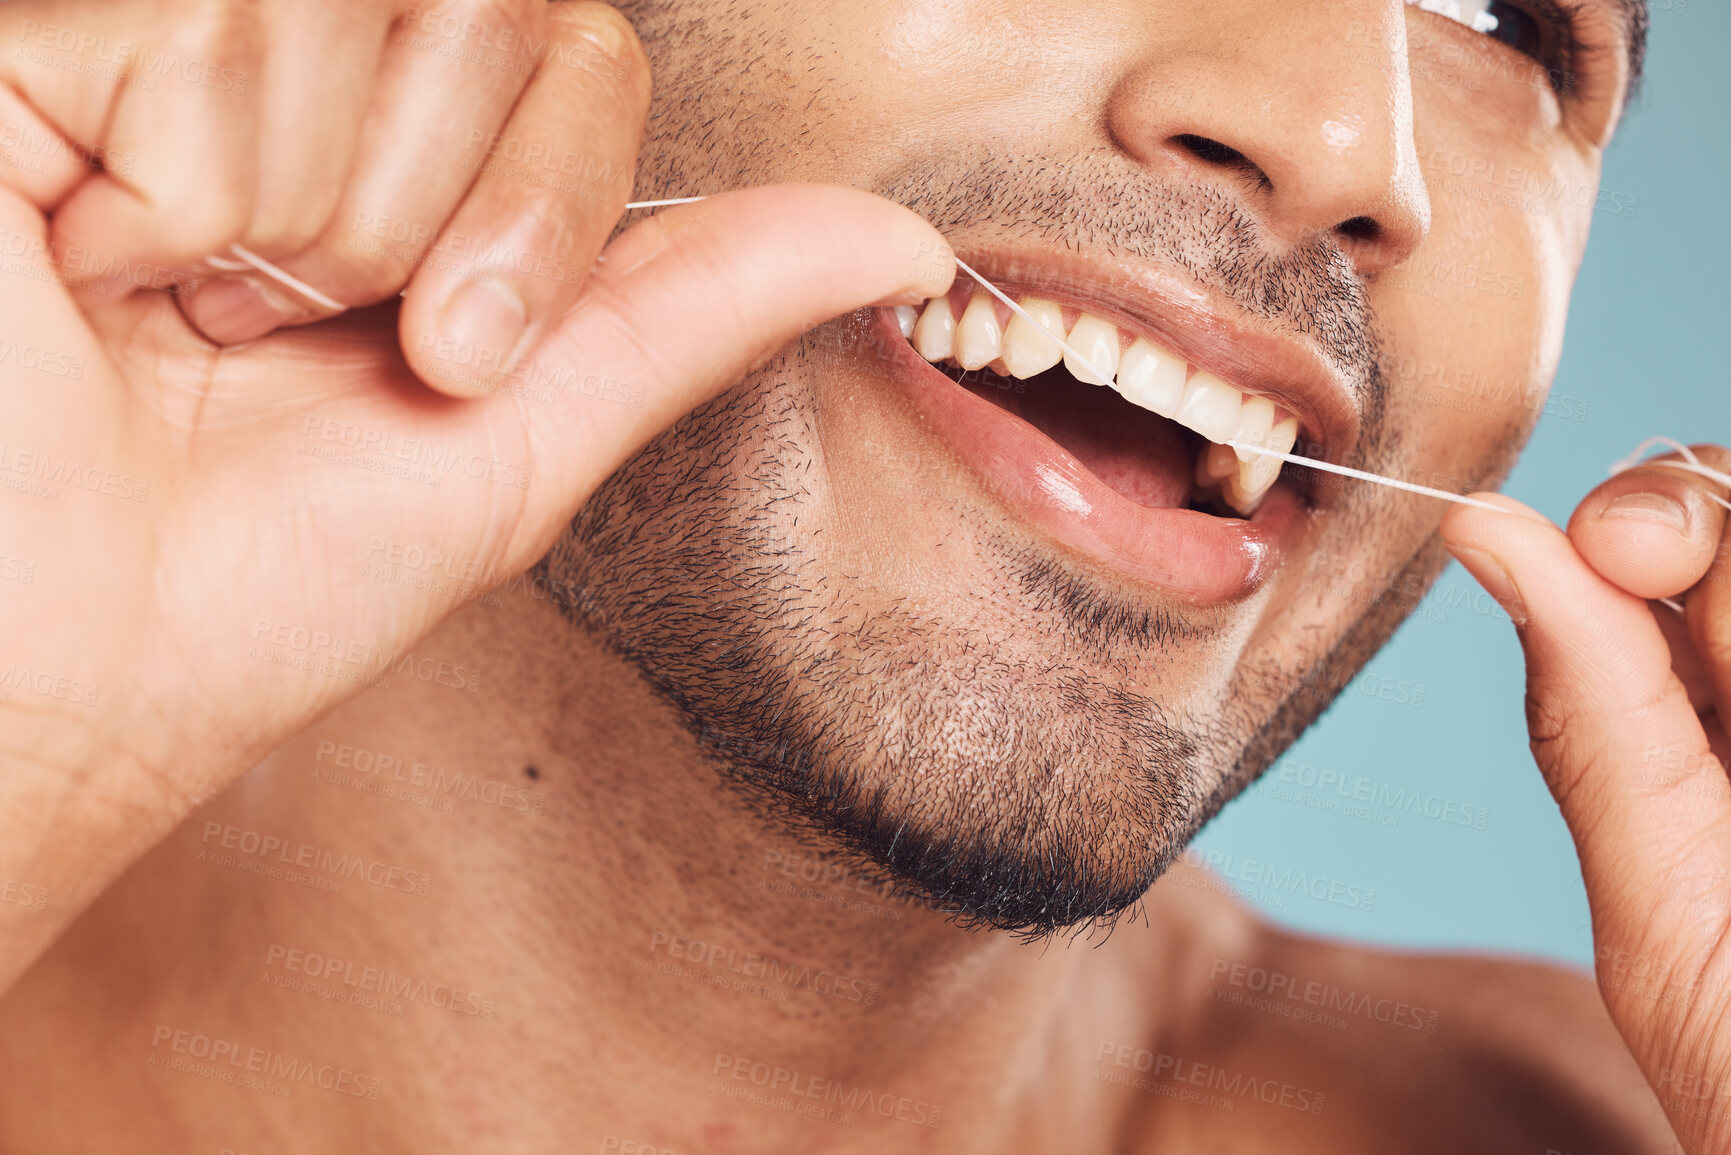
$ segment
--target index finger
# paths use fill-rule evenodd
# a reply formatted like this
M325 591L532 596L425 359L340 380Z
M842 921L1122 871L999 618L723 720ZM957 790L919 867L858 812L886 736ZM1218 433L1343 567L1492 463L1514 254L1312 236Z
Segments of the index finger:
M628 202L649 99L649 63L628 21L608 5L584 1L552 7L540 66L498 136L477 152L480 175L409 284L400 321L404 351L422 379L442 392L470 397L492 391L512 368L551 332L582 291L590 269Z

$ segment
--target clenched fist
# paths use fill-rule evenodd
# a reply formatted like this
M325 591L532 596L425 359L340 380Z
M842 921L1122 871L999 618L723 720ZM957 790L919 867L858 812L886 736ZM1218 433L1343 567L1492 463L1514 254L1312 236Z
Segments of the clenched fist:
M366 580L368 543L412 541L488 581L502 581L534 564L588 494L646 440L810 326L872 302L914 302L947 290L955 268L946 242L911 213L860 191L791 185L725 195L649 219L604 246L625 204L649 95L647 66L628 23L604 4L521 1L412 7L367 1L40 2L0 6L0 447L0 552L31 579L0 582L0 868L44 901L0 904L0 989L133 859L285 737L363 686L355 670L391 671L466 592ZM326 639L304 662L265 660L276 634Z

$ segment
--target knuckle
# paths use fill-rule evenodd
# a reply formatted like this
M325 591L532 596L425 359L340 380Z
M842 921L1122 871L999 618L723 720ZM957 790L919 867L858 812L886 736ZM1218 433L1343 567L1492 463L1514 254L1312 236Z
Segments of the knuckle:
M1695 647L1707 664L1715 669L1731 666L1731 614L1724 606L1710 607L1719 611L1702 613L1695 617L1693 632Z
M176 14L173 35L217 63L231 67L248 68L256 66L262 57L263 39L258 5L250 0L201 0L188 12L183 10Z
M444 17L454 17L465 25L490 35L494 43L519 41L535 37L545 27L547 0L448 0L444 3L432 5L432 10Z
M1594 780L1594 765L1602 760L1603 752L1594 750L1583 737L1580 712L1551 694L1530 688L1524 703L1531 752L1560 808L1571 818L1582 808L1576 791Z
M386 301L396 296L406 286L414 268L393 260L362 261L346 261L337 269L334 279L334 288L324 289L332 296L347 303L352 307L364 307Z
M402 289L426 257L438 232L436 225L389 206L383 209L351 206L330 220L311 249L308 265L319 268L326 282L320 288L353 305L370 304L389 299Z
M400 254L356 252L339 243L333 244L329 235L319 247L315 263L320 270L316 284L323 292L354 307L363 307L389 300L400 292L410 279L418 256L411 260Z
M304 252L317 244L325 234L330 215L327 206L315 205L284 206L254 220L248 231L248 247L270 259L282 259Z
M549 44L557 43L560 63L590 74L619 81L623 87L648 91L650 68L646 54L631 22L611 5L590 0L576 0L555 5L550 15L554 33Z

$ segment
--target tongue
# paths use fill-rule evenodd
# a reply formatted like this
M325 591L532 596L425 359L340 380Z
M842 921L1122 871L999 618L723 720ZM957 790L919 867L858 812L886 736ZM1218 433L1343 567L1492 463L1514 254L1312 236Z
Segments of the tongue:
M1193 471L1192 455L1179 425L1123 400L1113 389L1081 383L1060 367L1022 381L1000 378L988 372L966 374L963 383L969 390L1035 426L1072 455L1111 488L1140 505L1155 508L1185 507L1190 497Z

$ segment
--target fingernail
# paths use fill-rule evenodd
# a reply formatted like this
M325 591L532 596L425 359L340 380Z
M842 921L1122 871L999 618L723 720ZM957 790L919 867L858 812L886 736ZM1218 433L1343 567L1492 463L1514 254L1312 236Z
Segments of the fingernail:
M1668 526L1686 538L1689 534L1689 518L1687 509L1682 503L1668 496L1648 491L1634 491L1620 496L1612 501L1600 512L1599 517L1643 521Z
M520 295L508 284L492 279L467 281L448 300L440 316L439 331L454 346L453 355L463 364L497 372L507 371L527 326L527 310Z
M1501 606L1516 626L1525 626L1527 619L1526 610L1517 588L1504 565L1494 555L1482 550L1465 547L1455 547L1453 551L1456 558Z

